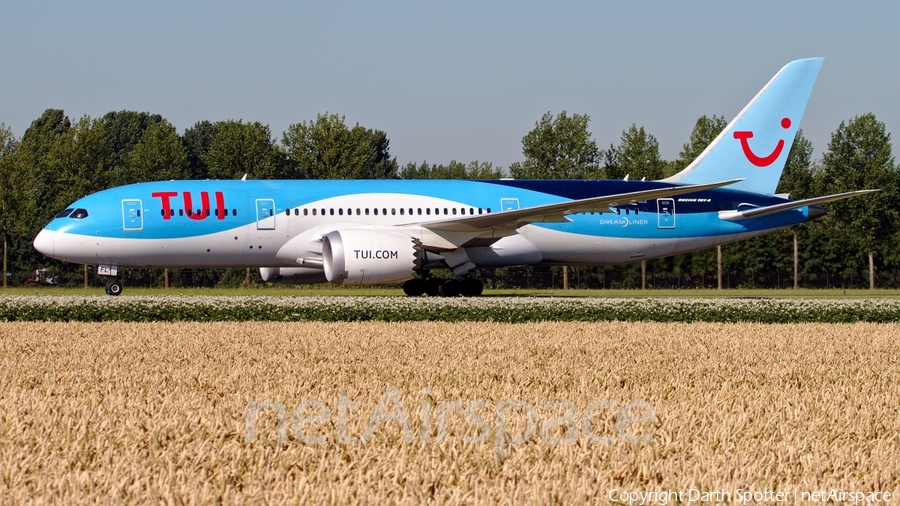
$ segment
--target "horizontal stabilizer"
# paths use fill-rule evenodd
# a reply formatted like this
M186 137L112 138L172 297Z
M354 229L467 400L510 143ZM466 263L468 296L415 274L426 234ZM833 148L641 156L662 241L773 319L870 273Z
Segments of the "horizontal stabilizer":
M720 182L692 185L682 185L611 195L559 202L504 211L483 215L470 216L446 220L427 222L418 224L428 229L457 232L470 232L503 229L514 229L530 223L553 223L565 221L565 216L570 214L594 212L611 212L611 207L630 204L641 201L692 193L730 185L744 180L734 179Z
M878 189L868 189L802 200L744 210L731 210L719 212L719 218L728 221L736 221L767 216L781 212L807 206L820 204L852 197L879 191Z

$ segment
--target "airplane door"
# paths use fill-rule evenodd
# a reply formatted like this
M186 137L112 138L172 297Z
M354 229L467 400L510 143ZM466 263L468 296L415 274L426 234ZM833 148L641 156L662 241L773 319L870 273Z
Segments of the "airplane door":
M675 212L674 199L670 198L665 198L661 199L657 199L658 221L658 228L663 229L670 229L675 228Z
M516 198L501 198L501 211L513 210L519 208L519 200Z
M142 230L143 226L142 207L142 203L140 199L122 199L123 225L123 229L126 231L137 231Z
M257 230L275 230L275 218L276 220L275 208L273 199L256 199L257 225Z

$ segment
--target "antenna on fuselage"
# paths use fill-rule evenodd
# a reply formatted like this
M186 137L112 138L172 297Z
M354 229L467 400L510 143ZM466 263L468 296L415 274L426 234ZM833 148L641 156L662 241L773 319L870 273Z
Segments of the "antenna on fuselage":
M245 173L240 180L242 181L246 181L248 175L249 174Z

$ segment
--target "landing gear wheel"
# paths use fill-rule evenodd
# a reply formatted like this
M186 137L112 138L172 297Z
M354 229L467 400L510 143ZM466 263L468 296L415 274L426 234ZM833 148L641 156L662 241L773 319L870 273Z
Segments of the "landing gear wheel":
M439 295L446 297L454 297L459 295L461 290L461 283L455 279L447 279L439 286L438 291Z
M439 288L443 280L436 278L431 278L429 277L424 280L425 293L430 296L438 296Z
M420 278L414 278L407 281L403 283L403 289L405 294L409 296L419 296L423 295L426 291L426 283Z
M114 296L120 296L123 290L123 286L122 283L116 280L112 280L107 283L105 288L107 295Z
M474 297L482 295L483 291L483 284L479 280L472 278L466 278L461 281L461 295L469 297Z

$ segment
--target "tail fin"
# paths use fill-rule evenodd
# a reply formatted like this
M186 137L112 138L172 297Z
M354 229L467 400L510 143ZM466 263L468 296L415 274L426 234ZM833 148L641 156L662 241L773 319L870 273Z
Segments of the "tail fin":
M812 58L793 61L784 66L739 114L726 127L713 141L686 169L662 181L692 184L697 184L726 179L744 178L743 182L736 184L733 188L759 193L774 194L810 95L824 58Z

